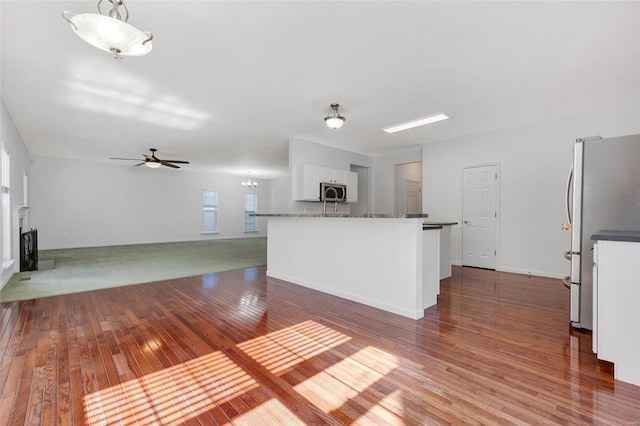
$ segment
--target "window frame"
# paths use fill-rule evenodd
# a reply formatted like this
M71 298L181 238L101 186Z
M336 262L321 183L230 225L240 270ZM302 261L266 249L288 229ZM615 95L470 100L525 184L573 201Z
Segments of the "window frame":
M0 143L0 207L1 211L0 216L1 220L0 227L2 231L1 252L3 268L12 260L13 256L12 250L11 213L11 154L6 145Z
M201 200L202 204L202 234L219 234L219 206L220 202L219 197L219 193L217 190L207 189L202 189L202 196ZM214 229L207 229L207 220L206 216L208 212L214 212L215 219L214 220ZM211 193L216 194L212 197L215 199L215 203L206 204L207 198L207 193Z
M244 233L255 233L259 232L258 227L257 221L257 217L248 215L252 214L256 214L258 209L257 203L258 203L258 193L244 193ZM248 197L253 196L253 204L254 210L247 210L248 204ZM250 222L252 230L248 228L247 225Z

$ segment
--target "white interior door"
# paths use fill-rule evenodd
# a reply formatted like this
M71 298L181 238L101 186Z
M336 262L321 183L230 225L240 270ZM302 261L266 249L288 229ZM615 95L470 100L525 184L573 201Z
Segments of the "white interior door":
M406 180L406 214L420 214L421 212L422 201L421 198L421 186L420 182L410 180Z
M497 177L497 168L495 164L486 166L463 168L463 265L491 269L496 269L496 247L497 203L496 195Z

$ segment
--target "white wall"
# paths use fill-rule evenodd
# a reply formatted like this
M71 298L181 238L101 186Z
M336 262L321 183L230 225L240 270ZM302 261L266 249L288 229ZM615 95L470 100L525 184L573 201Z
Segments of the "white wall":
M235 177L162 168L134 167L122 164L98 163L47 157L34 156L31 170L32 176L32 225L38 228L40 248L47 249L195 240L262 236L267 234L265 218L258 218L258 233L244 233L244 193L255 191L258 195L258 212L270 212L269 181L258 179L259 187L248 189L241 187L241 178ZM219 234L202 234L202 189L218 190L219 196Z
M418 147L410 149L373 157L373 182L372 189L373 213L386 213L390 214L394 213L395 203L395 181L396 165L422 161L422 147ZM431 214L431 211L425 210L423 205L423 213Z
M12 250L11 257L16 261L7 269L2 268L2 273L0 279L0 289L5 285L14 273L19 271L19 230L17 212L17 207L25 204L24 196L23 177L25 172L29 175L30 160L31 156L22 139L5 105L3 100L0 99L0 143L4 145L10 154L11 180L11 184L10 188L11 194L11 240ZM0 243L0 259L4 258L2 251L2 246ZM0 220L2 220L2 212L0 208ZM0 233L3 232L0 226ZM0 234L0 241L3 236Z
M270 205L271 209L268 213L288 213L292 211L293 205L293 201L291 195L291 180L289 176L270 180Z
M425 144L423 148L423 210L430 214L430 219L462 221L462 187L461 176L463 167L495 162L499 164L499 225L497 266L499 270L553 277L561 277L568 274L569 264L562 255L570 246L570 233L561 230L561 224L566 222L565 205L566 180L572 160L573 143L576 138L597 135L612 137L640 132L640 108L638 102L549 122L545 122ZM452 262L460 264L462 256L461 225L452 226Z
M373 162L371 156L344 150L300 139L293 138L289 140L289 172L291 188L290 198L295 199L300 190L298 186L302 184L303 168L304 164L311 164L340 170L351 171L351 165L355 165L363 167L373 167ZM320 203L314 202L292 201L290 212L321 211L322 208ZM350 208L349 204L343 204L339 206L341 212L349 212Z

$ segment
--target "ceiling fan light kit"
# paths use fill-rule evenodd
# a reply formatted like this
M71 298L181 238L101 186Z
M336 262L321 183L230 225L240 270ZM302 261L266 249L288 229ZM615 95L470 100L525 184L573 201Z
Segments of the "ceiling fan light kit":
M332 114L324 118L324 120L327 126L332 129L337 129L341 128L346 120L346 118L339 113L339 104L336 103L329 105L332 110Z
M136 167L144 164L145 165L150 168L157 168L161 166L164 166L177 169L181 168L175 164L190 164L189 161L177 160L166 160L157 158L154 153L158 150L154 148L150 148L151 155L143 154L144 158L140 163L133 165ZM116 160L126 160L141 161L140 159L126 158L115 158L113 157L109 159Z
M153 35L149 32L142 31L127 23L130 13L122 0L106 0L112 5L112 9L106 15L100 8L104 0L98 0L98 14L86 13L75 15L67 11L62 12L63 18L70 23L72 28L80 38L97 48L112 53L115 59L119 60L126 56L141 56L151 52ZM124 13L124 17L119 11L120 6Z

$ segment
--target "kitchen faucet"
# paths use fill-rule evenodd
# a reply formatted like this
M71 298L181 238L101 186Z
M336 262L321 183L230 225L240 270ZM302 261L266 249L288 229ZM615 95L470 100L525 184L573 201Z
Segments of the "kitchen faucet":
M334 213L337 213L337 202L338 195L337 190L333 187L329 187L325 189L323 200L324 202L323 207L323 211L326 216L326 203L327 195L331 189L332 192L333 190L335 200L334 203Z

